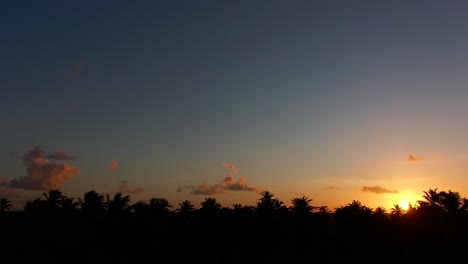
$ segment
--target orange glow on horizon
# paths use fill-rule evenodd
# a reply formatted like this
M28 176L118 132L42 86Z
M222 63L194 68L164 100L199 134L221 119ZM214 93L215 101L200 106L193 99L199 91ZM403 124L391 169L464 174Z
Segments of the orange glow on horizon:
M414 195L410 193L403 193L401 194L400 194L396 197L394 203L392 204L397 204L405 211L409 209L410 205L414 205L413 206L416 204L417 200L421 200L419 198Z
M399 204L403 210L407 211L409 208L409 202L405 201L401 202Z

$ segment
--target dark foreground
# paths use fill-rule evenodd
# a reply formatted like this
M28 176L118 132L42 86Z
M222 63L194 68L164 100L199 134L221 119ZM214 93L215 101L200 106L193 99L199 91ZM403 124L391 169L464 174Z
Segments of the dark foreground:
M190 215L173 214L165 215L139 215L131 214L92 216L77 214L27 214L22 212L0 215L2 259L12 260L16 263L25 263L29 261L44 263L106 263L117 262L136 263L140 262L153 263L182 263L186 262L201 263L342 263L347 262L384 263L431 262L440 259L447 261L456 260L459 264L468 261L468 244L467 235L468 221L465 216L400 217L396 218L371 216L367 217L349 215L345 218L332 214L322 215L314 214L303 216L278 216L228 215L201 215L194 213Z

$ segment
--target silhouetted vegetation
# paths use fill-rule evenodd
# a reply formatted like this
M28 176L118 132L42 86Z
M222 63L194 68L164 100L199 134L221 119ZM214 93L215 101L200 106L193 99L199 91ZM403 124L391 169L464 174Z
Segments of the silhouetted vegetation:
M24 210L10 212L11 202L5 198L0 198L1 247L3 255L14 258L16 262L39 259L50 262L121 262L149 261L153 263L182 262L225 263L337 263L351 261L366 262L385 261L387 257L392 262L423 262L441 258L446 260L455 259L462 262L468 259L465 251L468 232L468 199L460 197L459 192L431 189L423 192L422 199L412 204L406 212L396 203L388 213L383 207L371 208L356 200L331 210L326 206L314 206L311 198L304 196L291 199L291 207L287 206L270 192L266 191L261 194L255 206L236 204L226 208L213 197L207 197L197 208L187 199L174 208L166 198L152 198L147 202L141 201L132 204L130 196L118 193L111 197L102 195L93 190L85 193L82 198L67 197L59 190L49 190L42 197L25 202Z

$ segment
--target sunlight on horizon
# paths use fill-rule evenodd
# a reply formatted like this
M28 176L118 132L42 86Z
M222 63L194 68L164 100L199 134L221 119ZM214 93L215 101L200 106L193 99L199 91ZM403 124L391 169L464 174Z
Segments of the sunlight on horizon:
M418 198L414 195L410 193L404 193L398 195L394 203L394 204L398 204L402 209L406 211L408 210L410 205L412 205L414 206L419 198Z
M407 211L409 207L409 202L405 201L401 202L399 204L403 210Z

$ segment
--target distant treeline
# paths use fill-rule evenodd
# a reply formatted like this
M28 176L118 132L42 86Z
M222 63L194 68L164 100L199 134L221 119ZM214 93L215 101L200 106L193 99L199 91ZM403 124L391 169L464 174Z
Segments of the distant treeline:
M101 195L93 190L85 193L83 197L78 199L67 197L59 190L50 190L40 198L26 202L22 211L9 211L12 202L5 198L0 198L0 225L2 229L0 240L3 258L11 257L16 261L38 260L50 262L125 262L150 261L154 263L177 263L182 262L223 263L338 263L346 261L371 262L387 262L430 261L437 259L464 261L468 260L467 252L468 218L468 200L453 191L440 191L436 188L424 192L422 199L405 211L397 204L388 212L382 207L370 208L355 200L348 204L335 208L334 213L326 206L314 207L310 198L305 196L292 198L290 208L268 191L262 192L255 206L235 204L231 207L223 207L214 197L206 197L197 210L190 200L181 201L175 209L165 198L153 198L146 202L130 203L130 196L117 193L112 197Z

